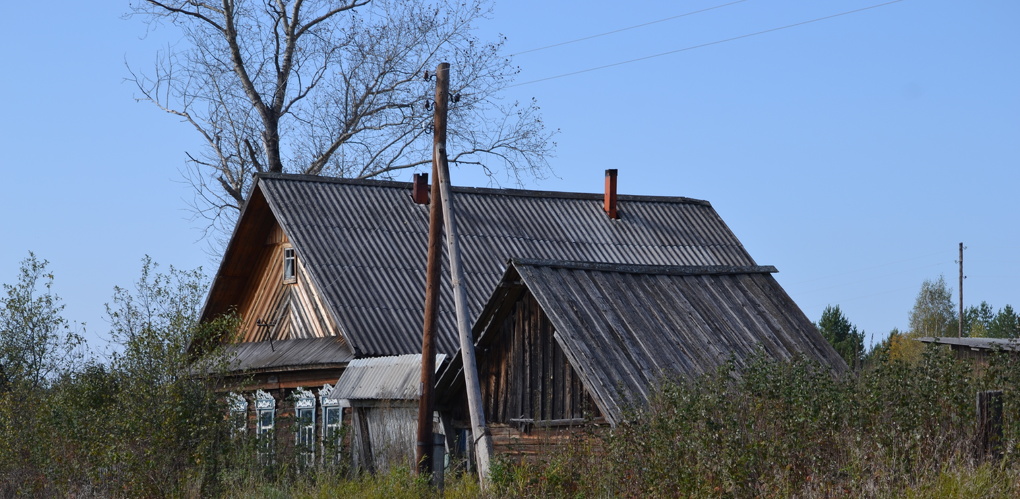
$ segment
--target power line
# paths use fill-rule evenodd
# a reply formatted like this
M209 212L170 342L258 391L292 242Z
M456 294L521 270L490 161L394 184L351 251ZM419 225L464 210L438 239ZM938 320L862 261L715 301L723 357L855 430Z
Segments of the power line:
M919 255L909 258L874 265L867 267L851 269L833 274L825 275L799 281L787 284L794 285L798 285L825 280L829 280L846 275L857 274L863 272L891 266L898 266L902 264L928 258L937 255L942 255L945 251L934 251L929 253ZM945 263L944 261L941 261L935 265Z
M950 263L943 261L942 262L902 269L894 272L888 272L881 274L875 277L882 278L887 278L891 276L904 274L918 270L947 265ZM807 292L814 293L848 286L849 285L858 284L868 282L873 282L874 278L863 278L852 281L837 283L818 288L809 289Z
M660 57L677 53L729 42L791 28L843 16L890 5L904 1L905 0L893 0L887 2L800 22L720 40L704 43L670 51L600 66L572 72L510 85L506 88L522 86L604 69Z
M682 14L677 15L640 24L580 38L526 50L512 54L510 54L511 57L561 46L575 43L604 36L634 29L668 21L701 13L740 3L748 0L738 0L732 2Z

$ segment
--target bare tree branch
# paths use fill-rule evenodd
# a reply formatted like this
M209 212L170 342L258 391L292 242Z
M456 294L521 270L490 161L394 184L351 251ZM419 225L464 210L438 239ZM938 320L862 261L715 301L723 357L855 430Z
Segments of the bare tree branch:
M203 138L203 150L187 154L188 162L182 173L195 192L191 205L195 218L208 221L208 233L229 233L256 172L294 172L345 177L392 177L401 170L427 167L433 148L423 127L432 117L424 105L434 91L420 75L440 62L452 63L454 89L464 97L450 109L449 149L454 163L483 169L488 174L502 170L515 178L544 175L553 146L534 102L505 106L498 95L513 79L517 71L501 53L501 41L486 43L474 37L474 26L489 15L488 0L244 0L148 0L132 7L132 13L155 25L169 20L187 43L158 52L152 72L129 71L142 99L190 124Z

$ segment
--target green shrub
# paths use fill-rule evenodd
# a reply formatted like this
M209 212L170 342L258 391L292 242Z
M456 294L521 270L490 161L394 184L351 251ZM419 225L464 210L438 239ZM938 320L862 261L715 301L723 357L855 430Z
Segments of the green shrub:
M946 350L931 347L916 365L899 362L880 363L839 378L823 367L804 361L779 362L760 355L741 370L728 365L717 373L694 380L678 379L662 384L647 407L631 412L627 423L601 435L600 453L563 452L540 465L499 465L497 481L501 495L672 497L677 496L901 496L960 487L964 495L985 493L1006 496L1015 491L1020 468L1016 460L1020 430L1020 402L1011 390L1020 380L1020 364L1014 356L1001 355L982 370L955 358ZM975 457L975 396L979 390L1005 387L1006 455L994 468ZM1004 477L1014 477L1004 486L980 485Z

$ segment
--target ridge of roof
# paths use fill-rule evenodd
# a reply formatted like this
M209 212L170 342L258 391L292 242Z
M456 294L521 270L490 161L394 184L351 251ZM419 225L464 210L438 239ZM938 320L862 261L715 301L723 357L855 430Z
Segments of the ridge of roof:
M555 260L520 258L512 258L507 261L508 266L546 267L573 270L591 270L595 271L640 274L673 275L679 276L688 275L724 275L747 274L769 274L778 272L777 268L771 265L761 266L678 266L606 263L583 261Z
M450 186L453 192L468 194L509 196L518 197L576 199L581 199L602 201L604 193L589 193L558 191L536 190L458 186ZM409 192L413 183L388 180L364 179L351 179L300 174L278 173L255 173L256 179L313 182L361 186L407 189ZM710 201L680 196L660 196L625 194L619 194L617 200L626 201L657 202L691 204L711 206Z

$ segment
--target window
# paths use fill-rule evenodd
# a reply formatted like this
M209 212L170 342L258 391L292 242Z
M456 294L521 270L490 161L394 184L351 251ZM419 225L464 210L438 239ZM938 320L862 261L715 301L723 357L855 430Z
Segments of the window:
M231 435L237 437L245 434L246 431L248 403L244 396L233 392L228 395L227 400L229 407L229 413L231 428Z
M320 402L322 409L322 452L325 464L334 464L339 463L341 447L341 437L342 409L338 399L330 398L333 386L329 384L325 384L320 391ZM325 461L328 455L332 461Z
M259 460L262 464L267 465L272 463L272 457L274 446L274 437L275 415L276 402L272 395L259 389L256 393L256 409L257 413L256 432L260 440L258 447L258 454Z
M296 254L294 248L284 248L283 275L284 282L296 282Z
M293 395L295 403L296 442L298 449L299 466L312 466L315 462L315 449L316 445L315 438L315 398L313 393L303 388L297 388Z

